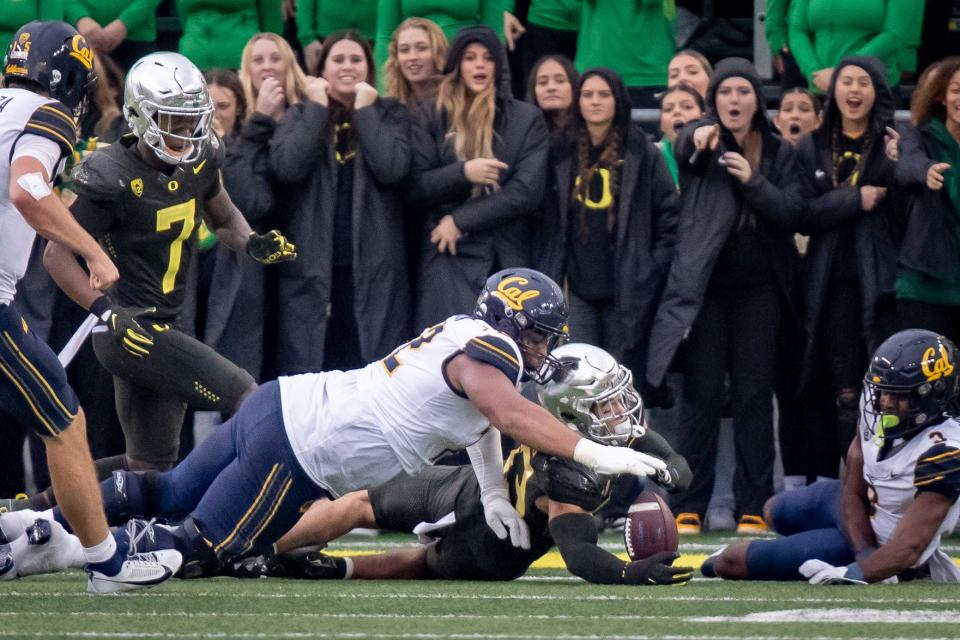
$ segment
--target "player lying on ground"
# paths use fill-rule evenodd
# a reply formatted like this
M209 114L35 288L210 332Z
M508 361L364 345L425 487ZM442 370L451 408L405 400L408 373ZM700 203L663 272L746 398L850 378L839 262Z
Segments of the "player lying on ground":
M86 288L99 293L114 284L119 276L116 266L90 235L75 221L51 186L66 157L73 154L76 141L76 122L82 117L89 93L94 85L93 53L82 36L65 22L32 22L21 27L7 49L0 99L0 245L0 415L11 424L39 435L45 446L52 484L80 538L75 544L76 562L87 563L88 591L112 592L156 585L171 576L180 567L180 554L174 551L127 557L127 547L117 544L106 524L87 440L85 417L61 364L47 344L35 335L13 306L17 282L23 277L37 231L51 242L59 242L85 261L89 274L80 268ZM0 531L0 581L17 577L18 569L11 556L28 545L23 527Z
M233 563L228 573L241 577L271 576L312 578L512 580L523 574L533 562L556 544L570 572L592 583L675 584L688 581L693 568L669 566L679 554L666 553L636 562L625 562L597 546L597 530L592 514L608 500L614 477L598 475L579 463L538 452L523 444L511 451L503 470L511 501L530 529L530 549L517 548L497 538L485 522L477 478L468 467L430 467L414 477L401 477L374 489L351 493L335 501L318 500L276 546L279 555L261 555ZM664 439L644 425L642 400L633 386L631 373L603 349L585 344L567 344L552 353L562 364L556 376L539 390L540 403L568 427L601 444L629 447L666 461L667 466L650 479L669 491L685 490L692 475L684 458L673 451ZM420 534L431 543L384 554L339 558L297 548L323 544L357 527L376 528Z
M785 537L739 543L726 548L703 564L703 573L729 579L796 580L806 577L813 584L863 584L926 577L936 582L960 582L960 571L940 545L942 536L951 532L958 521L960 486L960 425L950 412L957 397L958 380L956 347L946 338L929 331L914 329L895 334L877 349L864 379L858 431L848 450L844 483L837 480L823 481L773 497L765 507L765 517L773 529Z
M526 269L510 269L491 275L478 300L475 317L453 316L380 360L354 371L335 371L287 377L262 385L228 421L170 472L118 472L101 486L109 522L119 525L135 514L184 520L175 529L132 519L127 528L132 548L146 550L175 548L184 554L183 577L214 575L228 562L247 554L265 552L298 521L307 504L321 497L336 498L358 490L379 486L403 474L414 475L446 452L468 448L476 470L485 520L516 546L530 546L527 526L508 499L503 477L499 435L490 425L545 454L572 458L597 473L655 475L667 465L661 460L624 447L610 447L585 439L519 393L521 379L546 382L559 364L549 351L567 335L565 302L560 287L541 273ZM24 509L0 517L4 529L30 525L42 514ZM50 540L59 544L65 522L56 513L44 512L57 520Z

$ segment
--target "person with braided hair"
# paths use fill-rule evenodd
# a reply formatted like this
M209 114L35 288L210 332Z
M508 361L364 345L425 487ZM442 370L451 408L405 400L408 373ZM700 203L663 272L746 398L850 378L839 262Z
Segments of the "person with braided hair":
M547 193L543 207L542 227L543 241L538 267L559 281L568 279L571 335L578 341L601 347L623 361L641 381L650 322L673 252L679 204L678 196L664 157L638 126L630 123L630 98L622 79L613 71L602 67L586 70L578 83L574 103L574 127L565 144L554 145L551 181L559 186Z

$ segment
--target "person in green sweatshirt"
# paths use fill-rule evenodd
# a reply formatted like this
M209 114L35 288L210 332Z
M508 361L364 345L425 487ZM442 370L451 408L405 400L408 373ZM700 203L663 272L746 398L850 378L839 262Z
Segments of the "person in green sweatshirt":
M373 43L376 35L377 21L376 17L378 0L352 0L348 2L341 0L299 0L296 5L297 36L303 48L307 72L312 75L320 75L317 66L324 37L337 31L350 29L359 32L361 36Z
M655 108L659 106L655 96L664 86L664 73L675 50L674 31L676 8L674 0L583 0L580 31L575 62L578 71L599 66L611 68L619 74L628 88L634 108Z
M886 67L890 87L896 87L900 81L900 51L905 43L911 42L911 34L915 21L913 15L919 3L915 0L792 0L788 16L788 44L798 66L813 88L822 93L828 89L834 66L843 58L849 56L872 56L881 60Z
M394 31L404 19L411 17L419 17L431 20L440 26L449 42L464 27L479 24L486 24L494 30L499 38L503 38L505 14L513 9L513 0L445 0L441 3L434 0L378 0L376 19L376 33L374 57L377 68L381 70L388 57L388 47Z
M529 78L531 72L538 61L544 56L551 54L559 54L573 61L576 55L578 34L581 16L583 0L531 0L527 18L526 31L523 36L522 61L523 77Z
M938 332L952 339L960 339L960 57L949 57L940 62L936 73L917 92L911 109L914 126L907 128L902 135L896 169L897 185L906 191L908 199L906 223L896 273L897 314L901 328L920 327Z
M157 31L156 24L156 10L161 0L69 0L63 3L64 19L75 27L99 54L108 54L124 70L128 69L136 60L156 50Z
M63 0L0 0L0 48L5 53L8 46L14 35L22 25L35 20L63 20Z
M276 0L176 0L184 32L179 43L179 52L188 58L202 70L218 67L233 69L239 68L242 50L249 39L259 32L283 33L283 21L280 2Z

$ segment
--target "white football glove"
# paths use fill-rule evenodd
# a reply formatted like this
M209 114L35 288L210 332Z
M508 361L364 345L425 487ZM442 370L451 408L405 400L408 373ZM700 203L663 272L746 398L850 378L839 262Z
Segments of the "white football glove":
M511 544L515 547L526 550L530 549L530 535L528 526L521 516L506 497L498 493L484 495L481 499L483 505L485 519L488 525L500 540L505 540L509 536Z
M573 460L584 465L596 473L604 475L615 475L627 473L639 476L656 476L658 471L666 469L666 463L661 459L624 447L603 445L584 438L578 442L574 452Z
M838 567L817 559L806 560L800 567L799 572L808 579L809 583L815 585L867 585L868 583L863 577L862 572L856 564L848 566ZM897 584L899 579L895 576L890 576L876 584ZM850 566L855 566L855 574L851 575Z

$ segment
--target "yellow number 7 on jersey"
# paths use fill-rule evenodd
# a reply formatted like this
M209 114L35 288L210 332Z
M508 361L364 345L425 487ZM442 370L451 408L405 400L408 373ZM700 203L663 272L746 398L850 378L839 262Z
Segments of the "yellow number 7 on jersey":
M178 236L171 242L168 267L163 277L162 284L162 290L165 295L172 292L174 288L177 274L180 268L183 242L190 237L195 225L195 213L196 209L195 198L184 203L161 209L157 211L157 225L156 230L159 232L171 229L173 224L177 222L183 222L183 226Z

